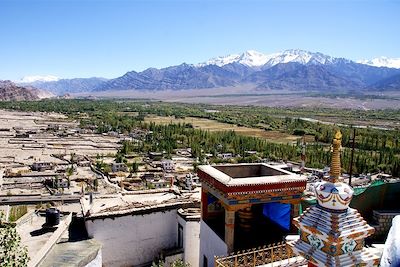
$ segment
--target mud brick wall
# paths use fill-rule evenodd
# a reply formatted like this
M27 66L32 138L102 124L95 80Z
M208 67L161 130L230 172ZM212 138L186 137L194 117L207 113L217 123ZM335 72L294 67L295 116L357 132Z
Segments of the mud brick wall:
M397 215L400 215L400 211L386 211L374 210L373 212L373 216L374 224L370 224L375 228L375 232L374 237L378 239L386 239L386 237L391 227L393 218Z

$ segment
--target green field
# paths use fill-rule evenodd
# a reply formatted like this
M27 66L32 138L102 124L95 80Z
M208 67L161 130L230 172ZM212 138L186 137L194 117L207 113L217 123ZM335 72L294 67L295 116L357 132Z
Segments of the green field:
M157 124L167 125L168 124L177 124L179 123L184 124L189 123L195 128L196 128L212 132L223 131L234 131L238 134L246 136L256 137L264 139L270 141L278 143L282 143L295 142L300 136L293 135L278 131L274 130L267 131L259 128L254 128L239 126L231 124L219 122L214 120L193 117L177 118L170 116L151 116L153 115L145 117L145 122L153 122ZM306 141L313 141L313 136L306 136Z

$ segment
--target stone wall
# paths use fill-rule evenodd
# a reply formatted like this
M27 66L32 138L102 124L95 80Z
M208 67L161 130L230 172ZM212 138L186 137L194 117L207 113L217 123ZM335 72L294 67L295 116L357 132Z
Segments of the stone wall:
M374 210L373 212L373 216L374 224L370 224L375 228L375 232L373 238L380 240L385 240L388 233L392 225L392 221L393 219L396 215L400 215L400 211L392 211L378 210Z

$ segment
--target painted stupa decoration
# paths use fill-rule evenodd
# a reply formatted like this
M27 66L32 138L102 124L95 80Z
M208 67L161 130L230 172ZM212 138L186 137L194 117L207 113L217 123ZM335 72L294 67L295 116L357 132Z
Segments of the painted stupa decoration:
M340 181L341 169L340 156L342 135L339 130L335 135L332 146L332 158L330 175L321 182L315 185L315 192L317 204L308 208L302 215L294 219L294 223L300 230L300 239L288 243L294 253L301 255L308 260L310 266L378 266L380 257L372 253L368 249L364 247L364 239L374 233L374 228L368 225L358 212L357 210L349 207L353 194L352 188L348 185Z

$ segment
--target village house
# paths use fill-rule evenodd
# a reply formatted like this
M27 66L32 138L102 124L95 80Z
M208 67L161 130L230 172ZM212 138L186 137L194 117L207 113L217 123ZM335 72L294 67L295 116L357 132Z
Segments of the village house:
M161 152L149 152L148 155L151 160L161 160L163 156L163 153Z
M198 249L199 245L200 217L198 210L200 203L200 192L183 195L177 195L168 191L168 189L159 189L121 195L113 195L98 197L94 196L91 202L88 196L82 203L85 216L86 227L89 237L93 238L102 245L102 260L104 266L150 266L153 261L163 258L162 252L173 251L175 256L189 263L193 266L199 266L199 258ZM186 209L197 208L197 213Z
M112 163L112 167L111 165L112 172L127 172L128 170L128 168L125 163Z
M53 169L54 166L53 165L51 162L34 162L31 167L32 170L35 171L40 171L49 170Z
M162 168L164 172L173 172L175 169L175 165L173 161L171 160L164 160L160 163L162 164Z
M147 186L149 186L151 188L156 188L154 189L161 188L165 188L169 186L170 185L170 181L164 179L160 179L156 178L158 179L152 179L154 180L147 181Z
M226 160L226 159L230 159L234 157L235 156L231 153L219 153L217 156L218 158Z

